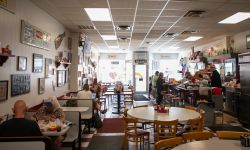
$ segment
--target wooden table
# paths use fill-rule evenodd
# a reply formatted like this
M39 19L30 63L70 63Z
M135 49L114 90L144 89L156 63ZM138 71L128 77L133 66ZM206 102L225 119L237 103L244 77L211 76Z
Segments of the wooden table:
M89 107L60 107L64 110L62 111L72 111L81 112L85 112L89 110Z
M245 147L241 146L241 144L239 140L228 140L214 139L210 139L212 140L208 140L200 141L191 142L184 144L180 145L172 149L173 150L248 150L250 149L249 147Z
M139 108L134 108L127 111L128 115L132 117L137 118L141 120L148 121L152 122L156 120L161 121L169 121L178 119L179 122L184 122L190 119L194 119L200 117L200 114L197 112L196 111L183 108L175 107L170 107L169 109L169 113L159 113L153 109L155 108L153 107L137 107Z

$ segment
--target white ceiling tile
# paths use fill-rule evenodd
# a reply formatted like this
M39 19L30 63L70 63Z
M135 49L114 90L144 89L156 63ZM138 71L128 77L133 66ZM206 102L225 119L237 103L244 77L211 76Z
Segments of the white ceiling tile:
M116 8L123 8L121 9L126 8L124 9L131 8L135 8L136 6L136 0L109 0L110 5L111 9Z

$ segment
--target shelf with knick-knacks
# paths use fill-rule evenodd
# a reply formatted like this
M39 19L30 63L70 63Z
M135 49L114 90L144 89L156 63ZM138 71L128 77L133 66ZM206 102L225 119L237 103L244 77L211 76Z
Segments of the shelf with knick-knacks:
M56 56L55 63L55 64L57 68L62 64L66 69L68 66L69 65L72 63L65 57L62 57L64 58Z
M0 66L1 66L7 61L9 57L14 57L16 56L11 54L11 50L9 49L9 45L7 45L6 48L1 48L0 46Z

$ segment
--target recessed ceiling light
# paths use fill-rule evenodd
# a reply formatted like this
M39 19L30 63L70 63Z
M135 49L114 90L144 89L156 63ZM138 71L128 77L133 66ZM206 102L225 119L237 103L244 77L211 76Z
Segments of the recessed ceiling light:
M182 41L196 41L204 37L198 36L191 36L187 38Z
M108 8L84 8L89 17L91 21L111 21L111 17L110 12Z
M118 46L107 46L112 49L116 49L120 47Z
M250 13L248 12L239 12L235 14L217 23L224 24L235 24L247 19L250 18Z
M117 40L117 37L114 35L102 35L100 36L104 39L102 40Z

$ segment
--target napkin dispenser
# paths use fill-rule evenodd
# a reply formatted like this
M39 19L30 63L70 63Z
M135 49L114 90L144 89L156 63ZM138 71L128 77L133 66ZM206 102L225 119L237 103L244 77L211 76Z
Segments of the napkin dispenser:
M241 145L245 147L250 147L250 136L246 135L241 135Z

